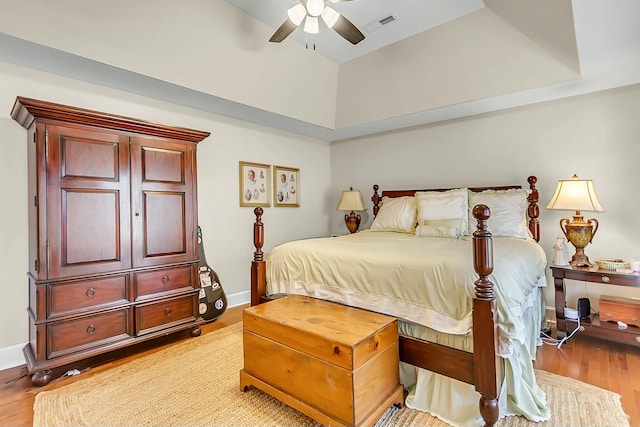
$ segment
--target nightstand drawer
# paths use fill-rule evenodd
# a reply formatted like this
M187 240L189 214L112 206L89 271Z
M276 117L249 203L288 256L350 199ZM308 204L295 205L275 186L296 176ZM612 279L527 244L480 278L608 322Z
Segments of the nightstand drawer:
M640 326L640 300L618 297L602 295L600 296L599 305L600 319L603 321L620 321L630 325Z

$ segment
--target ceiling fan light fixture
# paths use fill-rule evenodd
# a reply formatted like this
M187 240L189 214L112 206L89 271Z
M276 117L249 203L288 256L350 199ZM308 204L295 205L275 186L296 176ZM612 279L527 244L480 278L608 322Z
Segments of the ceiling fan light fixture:
M306 8L308 12L308 14L314 17L320 16L324 9L324 0L307 0Z
M306 8L300 3L299 3L294 6L288 9L287 13L291 21L297 26L301 24L307 14Z
M325 7L321 15L323 20L329 28L332 28L335 24L340 16L340 14L333 9L327 6L328 7Z
M307 16L305 23L304 28L303 28L306 33L313 34L318 34L319 32L318 18L313 16Z

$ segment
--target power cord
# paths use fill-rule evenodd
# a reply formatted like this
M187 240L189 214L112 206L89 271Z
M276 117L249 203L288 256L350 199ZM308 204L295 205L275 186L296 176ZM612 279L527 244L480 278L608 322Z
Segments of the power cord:
M578 315L577 321L576 319L577 324L576 328L569 334L563 338L559 340L552 337L548 335L544 332L541 332L541 335L543 335L542 340L543 343L549 345L555 345L559 350L562 345L572 337L574 336L576 332L580 329L580 319ZM572 318L568 320L573 320Z

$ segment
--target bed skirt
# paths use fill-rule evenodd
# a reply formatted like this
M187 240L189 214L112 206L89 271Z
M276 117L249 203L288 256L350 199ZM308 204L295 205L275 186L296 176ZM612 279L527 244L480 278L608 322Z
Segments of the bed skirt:
M535 358L537 346L541 344L538 327L544 320L545 308L541 288L532 293L533 303L523 313L525 324L530 326L526 334L521 341L513 345L512 353L502 359L505 365L505 376L498 401L501 419L505 416L520 415L532 421L544 421L550 419L550 412L546 404L546 393L537 386L532 362ZM430 413L443 421L455 426L483 426L484 422L479 411L478 402L480 395L475 391L474 386L401 362L400 367L400 379L408 393L405 403L410 408ZM473 344L470 334L463 336L452 336L412 324L400 321L399 330L401 334L413 336L466 351L471 351Z

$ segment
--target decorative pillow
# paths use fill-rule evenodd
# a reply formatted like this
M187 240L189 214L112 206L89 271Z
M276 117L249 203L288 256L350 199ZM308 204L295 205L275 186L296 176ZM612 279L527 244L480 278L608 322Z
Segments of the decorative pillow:
M411 196L404 196L395 198L383 197L381 207L372 224L369 230L376 231L387 231L406 232L410 233L415 230L417 213L416 210L415 197Z
M460 235L460 231L463 226L462 219L442 219L440 220L423 220L422 225L416 226L416 235L422 237L443 237L458 238Z
M494 236L516 237L529 239L533 237L528 227L527 220L527 212L528 204L527 197L530 191L523 189L510 189L506 190L487 190L480 192L475 192L469 191L469 230L471 235L475 230L477 223L472 213L473 207L479 204L487 205L491 211L491 215L487 223L488 229Z
M466 188L463 188L441 192L436 191L418 192L415 193L418 212L418 224L415 235L423 237L452 237L456 238L468 233L468 193Z

